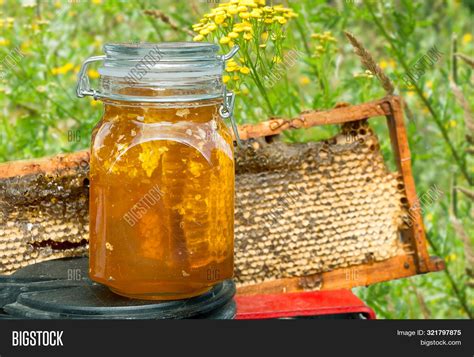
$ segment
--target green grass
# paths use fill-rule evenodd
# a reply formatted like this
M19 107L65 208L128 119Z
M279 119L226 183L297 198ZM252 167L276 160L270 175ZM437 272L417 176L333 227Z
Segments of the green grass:
M446 258L448 271L379 284L355 290L383 318L465 318L473 315L474 296L468 286L467 264L463 243L450 222L450 210L453 206L469 237L473 237L472 204L462 193L452 194L454 186L469 187L468 179L472 178L473 158L465 153L468 145L463 111L448 84L454 77L469 103L474 103L473 70L459 58L454 65L452 53L452 37L457 34L457 51L474 58L473 5L468 1L411 1L407 0L355 1L302 0L282 2L300 15L285 25L285 39L282 45L286 51L296 49L302 53L295 65L285 69L281 80L274 87L265 89L274 114L291 118L303 110L331 108L338 102L359 103L383 97L384 91L375 77L353 76L365 71L343 34L344 30L352 32L374 56L395 84L398 94L404 95L412 116L407 123L415 181L419 193L427 192L435 183L445 193L441 199L425 208L424 220L431 245L431 253ZM88 56L101 54L103 43L111 42L192 40L188 35L144 14L143 9L158 9L166 12L180 28L191 28L212 5L204 1L40 1L33 7L22 6L16 1L1 1L0 60L19 48L24 55L12 65L3 65L0 83L0 161L31 158L86 148L93 127L102 115L101 105L87 99L78 100L75 96L76 70ZM251 77L242 75L243 92L238 95L236 111L238 122L256 122L268 119L269 107ZM401 78L434 44L444 54L417 82L415 88L407 88ZM317 140L329 136L335 128L316 128L285 134L288 141ZM317 58L313 56L318 44L310 35L330 31L337 41ZM375 129L381 136L384 155L391 155L384 120L374 120ZM77 140L68 140L69 133L77 133Z

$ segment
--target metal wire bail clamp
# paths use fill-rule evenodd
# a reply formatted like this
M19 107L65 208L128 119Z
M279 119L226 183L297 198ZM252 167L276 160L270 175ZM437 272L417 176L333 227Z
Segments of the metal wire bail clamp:
M224 83L223 90L223 103L219 109L219 113L223 119L230 119L231 126L234 133L237 144L239 148L244 148L238 132L238 128L234 116L235 93L227 90L227 87ZM222 56L225 68L225 62L233 57L237 53L239 49L239 45L236 45L226 54Z
M96 101L98 97L101 97L100 93L95 90L96 89L91 89L90 84L89 78L87 75L87 69L90 63L105 60L106 56L102 55L100 56L95 56L91 57L84 61L82 65L78 74L78 80L76 88L76 93L77 97L82 98L86 96L92 96Z

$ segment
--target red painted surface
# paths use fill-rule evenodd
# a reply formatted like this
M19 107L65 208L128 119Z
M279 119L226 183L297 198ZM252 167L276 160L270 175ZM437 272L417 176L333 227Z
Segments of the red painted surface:
M329 315L353 313L361 313L365 315L367 319L376 319L375 312L349 290L335 290L333 291L318 291L295 293L291 293L256 295L236 295L235 300L237 304L237 314L236 319L269 319L289 317Z

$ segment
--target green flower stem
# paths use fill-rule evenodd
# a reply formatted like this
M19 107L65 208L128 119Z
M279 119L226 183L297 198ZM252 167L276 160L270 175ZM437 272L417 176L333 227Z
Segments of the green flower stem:
M449 136L447 131L439 117L429 101L423 94L422 88L415 82L413 84L416 92L428 109L450 150L451 154L466 180L470 185L474 184L466 168L464 160L459 156ZM374 14L372 6L369 1L365 3L376 25L379 29L384 37L386 38L397 57L403 68L406 72L410 71L408 64L405 61L402 54L394 43L392 39L385 30L383 26Z
M273 107L268 97L266 90L261 81L256 68L247 51L244 51L244 55L247 63L250 65L251 69L251 73L252 77L258 88L268 107L270 116L275 114L273 108Z
M149 16L146 16L147 19L152 26L155 30L160 41L162 42L166 41L165 40L161 31L157 25L157 23L154 19ZM139 9L143 11L147 10L146 9L145 5L140 1L139 0L136 4Z
M65 108L59 103L46 94L38 91L36 89L32 84L32 79L21 65L17 67L20 68L22 73L23 73L23 77L25 79L25 83L31 88L33 92L41 96L47 100L48 101L52 103L58 108L68 115L77 122L81 122L81 120L75 116L68 110ZM17 76L21 79L22 76ZM17 74L18 75L18 71Z
M463 309L466 313L469 318L472 319L474 318L473 312L470 309L468 304L466 300L465 294L462 293L461 290L456 283L447 265L444 270L444 272L446 275L454 292L454 293L458 299ZM433 251L438 257L440 254L440 252L438 248L432 239L428 239L430 246L433 250ZM429 235L426 236L429 237Z
M295 21L296 27L301 37L302 43L303 41L303 46L307 55L310 60L309 63L310 66L313 70L315 77L316 77L321 88L321 90L326 91L324 82L322 80L318 69L317 66L311 63L311 58L312 56L311 51L308 44L306 40L305 34L301 24L298 19L295 19Z

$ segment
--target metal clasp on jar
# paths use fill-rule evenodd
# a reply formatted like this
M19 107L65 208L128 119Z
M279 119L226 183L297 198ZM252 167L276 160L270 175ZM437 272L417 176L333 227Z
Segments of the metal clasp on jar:
M99 61L103 61L106 57L105 55L95 56L89 58L84 61L79 72L78 76L78 80L76 88L76 93L77 97L82 98L86 96L92 96L96 101L99 96L100 98L100 93L94 89L91 88L89 78L87 74L87 69L90 63Z
M228 91L226 86L224 83L223 94L223 105L219 108L219 113L223 119L230 119L231 126L234 133L237 144L241 149L243 146L238 132L238 128L234 116L235 93ZM224 63L231 58L237 53L239 49L238 44L232 48L230 52L222 56Z

